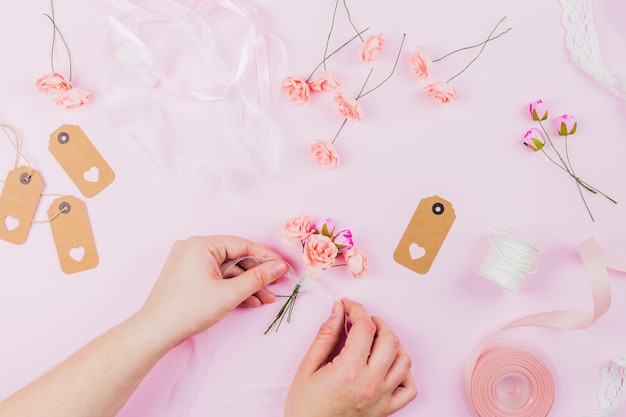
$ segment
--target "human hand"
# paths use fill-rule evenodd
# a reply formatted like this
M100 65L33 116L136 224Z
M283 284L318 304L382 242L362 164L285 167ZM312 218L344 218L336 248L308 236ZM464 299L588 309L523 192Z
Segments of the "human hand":
M411 361L397 337L382 319L375 317L370 317L362 305L343 298L342 303L336 302L330 317L321 327L314 341L300 364L290 388L285 407L285 417L385 417L402 408L416 397L417 391L413 378L410 372ZM329 357L333 352L341 334L344 330L344 308L350 318L352 325L343 348L340 353L329 362Z
M272 260L250 268L233 277L224 278L219 267L226 261L246 256L265 258L282 258L275 251L248 240L232 236L209 236L207 237L194 237L174 243L160 275L140 314L161 329L163 333L169 337L173 346L208 328L220 320L230 311L239 305L250 307L254 307L275 301L275 295L265 287L281 278L288 270L286 262L279 260Z

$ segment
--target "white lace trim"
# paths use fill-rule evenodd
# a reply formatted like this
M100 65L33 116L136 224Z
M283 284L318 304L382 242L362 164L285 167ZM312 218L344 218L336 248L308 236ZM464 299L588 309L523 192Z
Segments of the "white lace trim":
M566 44L571 53L571 60L584 71L602 84L609 90L619 97L626 100L626 72L620 69L608 69L604 64L600 50L593 17L591 0L561 0L563 11L562 19L566 32Z
M601 372L602 380L598 390L598 398L600 405L600 409L594 412L585 414L580 417L605 417L613 415L623 404L626 399L626 354L614 358L605 364Z

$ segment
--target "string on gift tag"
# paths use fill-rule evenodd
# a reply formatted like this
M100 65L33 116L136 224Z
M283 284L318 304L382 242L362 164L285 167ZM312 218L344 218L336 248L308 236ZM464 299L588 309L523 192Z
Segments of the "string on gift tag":
M67 207L61 207L56 213L44 220L34 220L30 223L35 224L42 224L49 223L56 219L59 216L64 213L68 211ZM59 194L41 194L41 197L62 197L65 195Z
M0 123L0 127L3 131L13 147L16 152L16 156L14 166L16 169L19 165L20 158L24 160L29 168L32 169L30 162L26 156L21 152L20 147L20 139L18 134L15 129L5 124Z
M491 247L484 259L477 273L482 276L510 291L517 293L524 281L527 274L531 273L531 268L536 265L539 250L530 244L521 239L513 233L505 229L501 229L495 236L490 237Z

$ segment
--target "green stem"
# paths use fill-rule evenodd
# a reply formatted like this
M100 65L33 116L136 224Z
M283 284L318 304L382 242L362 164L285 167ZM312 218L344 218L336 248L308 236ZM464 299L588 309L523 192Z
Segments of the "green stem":
M363 90L365 86L365 84L364 84L362 89L356 99L358 100L359 99L374 91L380 87L390 79L394 73L397 66L402 49L405 41L406 35L407 34L403 34L403 36L401 44L395 61L392 70L388 76L380 83L371 89L364 93L362 93ZM371 76L371 72L370 70L370 74ZM368 74L368 78L369 80L369 76Z
M321 66L325 64L327 60L346 46L355 39L361 34L370 29L366 28L358 34L354 36L338 48L324 58L322 62L318 65L315 68L305 81L308 82L315 73Z
M56 39L56 28L54 24L53 27L53 34L52 38L51 55L50 57L51 61L51 66L53 74L55 72L54 65L54 54ZM51 10L51 14L53 22L54 22L55 18L54 1L52 0L50 2Z
M437 62L442 60L458 52L475 48L494 40L507 33L513 28L511 27L505 31L493 37L488 38L488 39L478 44L471 46L460 48L449 53L445 55L440 58L434 60L431 62Z
M331 144L334 144L340 133L346 124L348 120L346 117L341 125L339 129L331 142Z
M48 14L44 14L51 22L55 30L61 38L66 49L68 55L69 63L69 80L71 83L72 77L72 59L70 50L68 45L63 35L56 24L54 18ZM51 60L53 61L53 54L52 52ZM52 69L54 73L54 66L52 66ZM53 53L54 51L54 45L53 47Z
M328 49L332 33L333 32L336 15L339 3L339 0L336 0L336 2L331 23L331 27L328 34L324 52L323 61L324 68L326 71L326 62Z
M572 176L575 177L570 170L568 166L556 148L551 140L551 139L541 121L540 119L538 122L544 133L548 142L552 148L559 158L561 162L563 165L563 169L567 172Z
M352 27L358 35L362 42L364 42L364 40L363 38L354 24L352 20L350 12L346 2L346 0L343 0L344 7L346 11L348 19Z
M277 332L285 317L285 313L287 313L287 322L290 322L293 309L295 302L301 287L301 285L297 284L294 289L292 293L284 303L273 321L264 332L265 336L276 324L276 330Z
M454 79L460 75L472 65L472 63L476 61L480 56L485 48L487 44L487 41L485 41L477 55L458 73L449 79L448 78L447 83L451 82ZM491 37L500 24L506 19L506 16L501 19L493 29L489 35L487 39L491 38Z

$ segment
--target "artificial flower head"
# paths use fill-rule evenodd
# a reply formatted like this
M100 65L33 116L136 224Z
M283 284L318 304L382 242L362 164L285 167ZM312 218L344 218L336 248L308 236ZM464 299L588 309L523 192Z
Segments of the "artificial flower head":
M382 52L383 47L385 43L384 38L382 34L379 34L370 36L364 43L361 52L361 60L364 62L370 62L378 59Z
M543 101L539 99L529 104L529 111L533 121L542 121L548 119L548 109L547 105L543 103Z
M302 241L308 238L311 233L311 217L304 215L300 215L289 218L282 226L283 243L290 246L299 241Z
M424 88L428 97L437 102L445 104L458 98L455 88L446 82L442 81L438 81L428 85Z
M334 234L336 227L335 221L331 218L326 218L326 219L315 222L312 228L313 231L319 234L332 238Z
M415 51L410 55L409 62L411 67L413 71L419 79L424 79L428 78L432 65L432 61L426 53L422 47L417 46Z
M564 114L556 119L558 134L561 136L573 135L577 129L577 123L574 117L570 115Z
M305 264L305 272L314 277L320 277L322 270L333 266L338 254L337 246L333 243L330 237L320 234L312 234L308 239L303 249L302 258Z
M360 112L358 108L358 101L345 93L339 92L335 94L334 103L340 114L344 117L348 119L361 120L361 116Z
M523 144L527 147L535 152L539 151L543 148L545 144L545 140L543 136L540 131L536 128L532 128L528 130L524 136Z
M339 159L336 151L333 145L329 142L317 139L310 147L310 152L313 156L317 165L326 168L333 168L338 165Z
M318 71L312 76L308 82L311 90L321 92L334 90L340 85L336 78L334 73L329 71Z
M289 100L295 103L302 105L306 105L310 103L310 88L308 84L301 79L292 77L285 77L281 87L281 91L287 96Z
M72 83L62 75L58 73L54 72L52 73L46 74L39 78L36 82L36 86L39 91L43 93L51 94L55 94L62 93L68 91L72 88Z
M345 261L346 259L347 268L354 278L358 278L367 272L367 259L357 246L353 246L352 248L344 253Z
M343 230L339 231L333 240L339 251L340 254L352 248L354 244L353 241L352 233L348 228Z
M74 87L62 93L57 97L55 99L55 104L62 106L68 109L76 108L80 107L89 101L91 97L91 93L83 89L76 87Z

